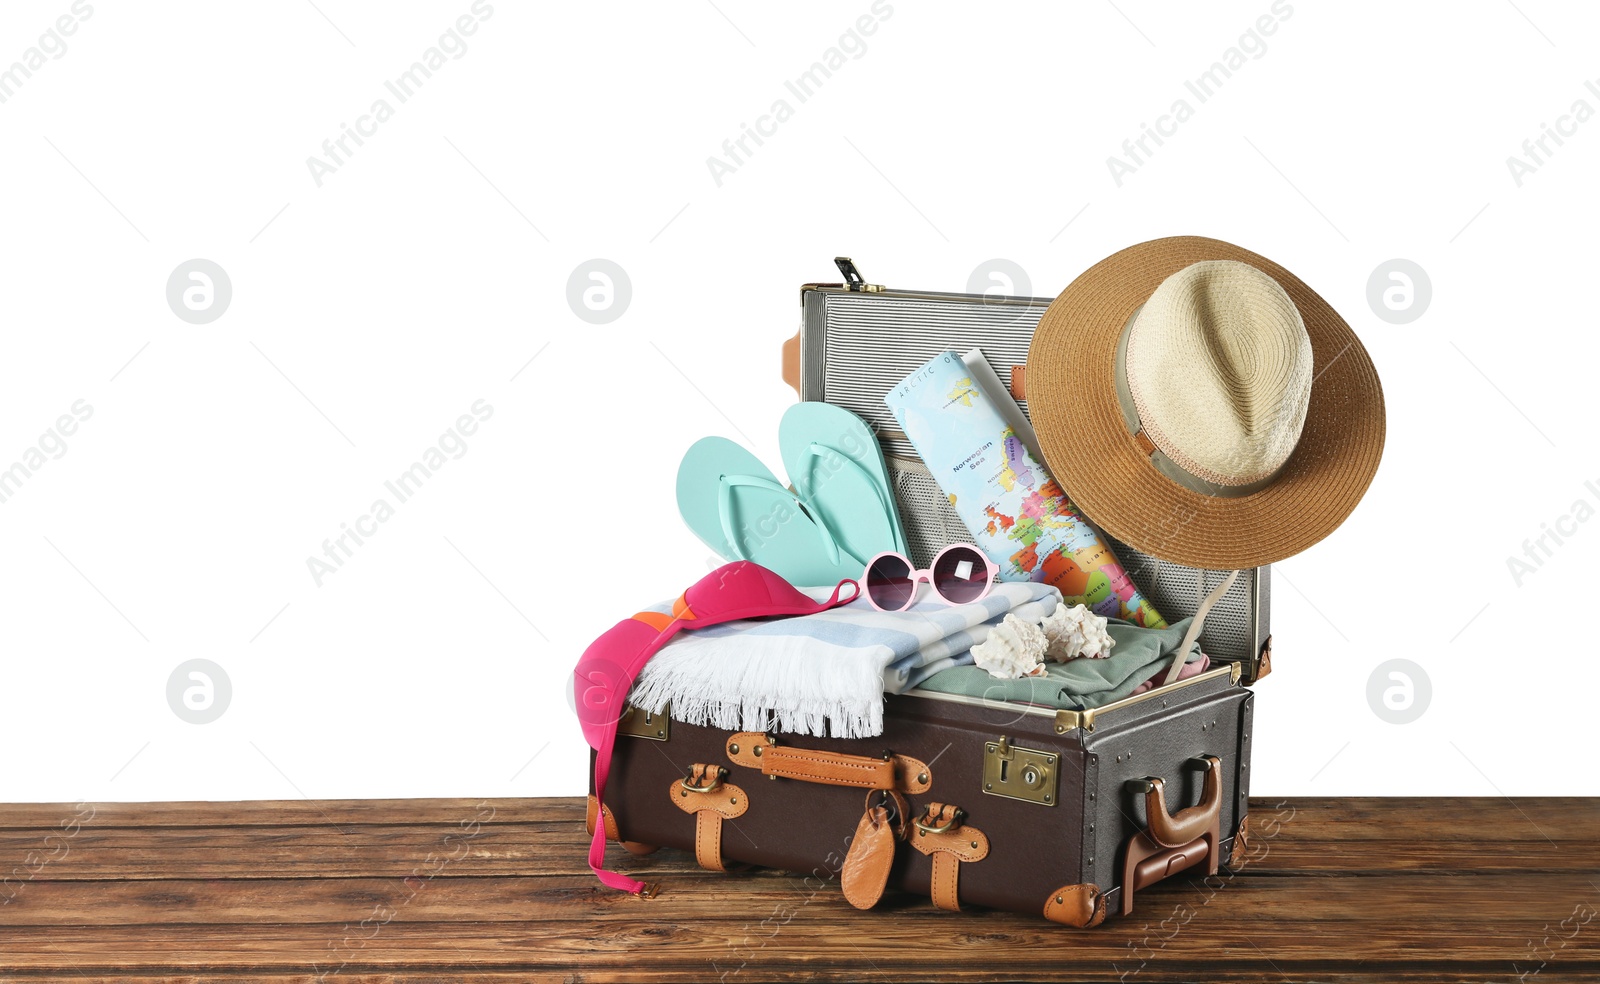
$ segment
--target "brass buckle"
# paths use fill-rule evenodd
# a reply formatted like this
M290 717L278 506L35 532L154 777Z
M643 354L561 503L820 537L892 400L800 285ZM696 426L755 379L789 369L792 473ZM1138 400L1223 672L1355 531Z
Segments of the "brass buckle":
M705 793L714 791L721 786L723 780L727 774L727 770L719 766L715 772L715 776L708 784L703 786L695 784L691 781L693 777L693 769L688 769L684 779L680 781L681 787L687 791Z
M951 829L962 821L966 815L964 810L957 808L950 819L940 824L935 824L926 822L929 818L929 814L925 811L914 823L915 827L922 835L942 833Z

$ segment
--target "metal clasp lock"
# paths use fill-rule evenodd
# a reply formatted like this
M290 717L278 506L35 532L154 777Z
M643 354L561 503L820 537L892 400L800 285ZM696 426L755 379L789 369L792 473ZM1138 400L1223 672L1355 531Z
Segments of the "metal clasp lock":
M866 283L850 257L835 257L834 261L845 281L844 287L848 290L854 292L882 292L885 288L881 285Z
M1059 774L1058 753L1010 745L1008 737L1002 736L998 741L986 742L983 766L983 790L985 794L1010 798L1052 807L1057 803Z
M651 713L629 703L618 721L617 728L618 734L658 741L667 741L670 737L670 704L664 706L660 713Z
M920 835L939 834L951 829L959 824L965 819L966 815L964 810L957 808L952 815L950 819L942 823L930 823L931 818L929 812L925 811L913 824L918 831Z
M719 766L715 770L709 782L704 785L694 784L694 768L687 769L685 778L679 782L683 789L690 792L707 793L712 792L721 786L728 773L726 769Z

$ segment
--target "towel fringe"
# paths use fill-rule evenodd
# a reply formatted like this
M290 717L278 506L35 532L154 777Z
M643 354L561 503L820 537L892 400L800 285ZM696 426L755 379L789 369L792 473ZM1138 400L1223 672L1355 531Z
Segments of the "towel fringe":
M856 643L820 643L801 634L765 634L737 646L729 645L741 623L731 623L674 641L657 652L641 671L629 698L632 705L660 714L670 702L672 718L688 724L730 731L760 731L851 739L877 736L883 731L885 674L895 665L894 680L910 671L897 663L915 654L917 666L951 658L985 638L990 627L1009 612L1041 617L1053 609L1060 596L1054 588L1030 583L1001 585L983 602L928 612L925 619L866 611L852 606L783 623L787 627L809 620L838 623L840 632L852 633ZM886 638L914 640L921 649L899 652L878 640Z

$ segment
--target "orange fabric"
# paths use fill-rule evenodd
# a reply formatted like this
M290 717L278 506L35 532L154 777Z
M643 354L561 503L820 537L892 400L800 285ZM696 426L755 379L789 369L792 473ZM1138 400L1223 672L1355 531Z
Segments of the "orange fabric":
M677 619L692 620L698 618L690 608L685 596L681 596L674 602L673 609L673 614Z
M640 612L632 616L633 619L644 623L659 632L664 631L675 619L671 616L654 612Z

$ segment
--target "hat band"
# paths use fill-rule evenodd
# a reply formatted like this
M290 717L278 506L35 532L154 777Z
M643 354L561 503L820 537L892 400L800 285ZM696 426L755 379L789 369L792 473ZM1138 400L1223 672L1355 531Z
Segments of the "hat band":
M1131 331L1143 309L1141 304L1129 318L1121 333L1116 347L1114 373L1114 388L1125 426L1142 452L1147 454L1153 467L1168 479L1192 491L1212 497L1237 498L1250 495L1270 485L1283 470L1284 464L1265 477L1243 485L1225 485L1209 481L1186 470L1157 447L1143 427L1128 381L1126 360Z

